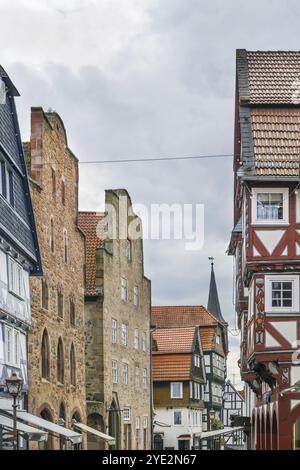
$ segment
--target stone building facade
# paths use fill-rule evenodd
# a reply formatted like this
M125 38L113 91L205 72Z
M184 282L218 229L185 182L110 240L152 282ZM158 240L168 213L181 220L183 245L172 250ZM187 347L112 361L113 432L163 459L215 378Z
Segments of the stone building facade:
M140 219L133 213L131 200L126 190L108 190L106 194L106 213L80 212L79 224L86 237L86 285L85 308L86 334L86 372L87 424L116 438L115 449L151 449L151 392L150 369L150 327L151 289L150 282L144 275L142 228ZM89 435L88 449L104 448L104 443Z
M42 108L31 108L31 137L29 143L24 144L29 175L31 180L31 193L36 220L44 272L44 277L31 278L31 297L32 323L28 338L29 392L28 408L29 412L72 429L72 419L86 423L85 398L84 318L84 280L85 246L84 236L77 225L78 213L78 160L68 147L67 138L63 122L56 112L44 112ZM53 448L58 448L62 442L53 436L48 445Z

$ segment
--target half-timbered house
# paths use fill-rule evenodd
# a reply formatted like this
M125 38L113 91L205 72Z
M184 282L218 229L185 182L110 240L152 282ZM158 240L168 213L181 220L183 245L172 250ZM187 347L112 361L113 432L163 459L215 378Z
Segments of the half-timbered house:
M241 352L240 365L241 375L246 384L246 407L251 410L252 424L252 446L257 449L291 449L300 447L300 393L285 392L300 379L300 366L298 356L300 333L299 280L300 272L300 204L299 178L300 158L300 111L299 102L300 52L252 52L238 49L236 67L236 95L234 153L234 226L228 253L235 256L235 303L241 335Z

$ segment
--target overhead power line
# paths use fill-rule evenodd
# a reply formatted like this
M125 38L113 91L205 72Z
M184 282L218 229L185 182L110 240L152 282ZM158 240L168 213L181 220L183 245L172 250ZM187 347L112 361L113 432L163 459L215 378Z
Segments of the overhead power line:
M112 160L105 160L83 161L79 161L79 164L88 164L90 165L95 164L126 163L141 162L164 161L185 160L208 159L218 158L233 157L233 154L217 154L213 155L203 155L187 156L155 157L135 158L131 158Z

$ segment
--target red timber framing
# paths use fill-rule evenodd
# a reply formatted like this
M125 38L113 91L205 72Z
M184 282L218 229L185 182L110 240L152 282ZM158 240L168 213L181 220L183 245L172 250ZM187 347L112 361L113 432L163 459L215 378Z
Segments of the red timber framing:
M290 101L289 86L293 81L300 65L300 52L278 51L271 52L238 50L236 66L236 92L233 171L234 175L233 227L228 253L235 257L235 305L238 326L241 332L241 344L239 365L242 378L245 382L252 425L251 439L253 449L262 450L292 449L300 447L300 391L290 391L293 385L300 380L300 142L300 103L295 104Z

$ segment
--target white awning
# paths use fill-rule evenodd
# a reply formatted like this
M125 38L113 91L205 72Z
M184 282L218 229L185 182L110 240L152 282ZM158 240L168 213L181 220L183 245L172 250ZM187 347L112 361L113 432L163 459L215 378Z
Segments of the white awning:
M230 434L231 434L238 431L241 431L245 428L241 427L228 427L218 430L216 430L204 432L202 432L201 439L204 439L221 435Z
M46 441L48 438L48 433L44 431L37 429L20 422L21 421L17 421L17 431L24 435L27 439L31 440L42 441ZM12 418L1 415L0 416L0 426L11 431L13 430L13 420Z
M21 420L45 430L50 432L55 433L69 440L74 444L78 444L82 442L82 436L81 434L56 424L37 416L30 414L25 411L17 411L17 416L18 420Z
M74 426L75 427L85 432L93 434L99 437L110 444L111 445L115 445L115 438L99 431L84 424L79 422L77 422L73 424Z

